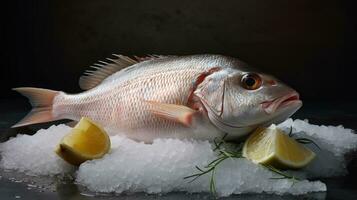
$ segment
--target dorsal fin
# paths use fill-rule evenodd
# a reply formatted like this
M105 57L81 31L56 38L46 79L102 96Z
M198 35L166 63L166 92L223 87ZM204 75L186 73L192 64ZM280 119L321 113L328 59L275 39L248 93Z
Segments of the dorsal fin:
M145 57L140 57L134 56L134 58L131 58L127 56L114 54L112 55L116 57L115 59L109 58L107 58L107 61L99 61L91 66L92 70L86 70L79 80L79 85L81 89L86 90L93 88L100 84L101 82L109 76L125 68L143 61L159 58L163 57L164 56L153 55L149 55Z

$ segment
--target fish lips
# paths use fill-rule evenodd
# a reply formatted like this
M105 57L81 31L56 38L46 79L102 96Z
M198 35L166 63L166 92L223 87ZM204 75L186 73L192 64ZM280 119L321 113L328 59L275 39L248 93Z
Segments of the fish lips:
M288 94L269 101L265 101L261 103L262 108L266 114L270 115L274 113L278 110L279 110L290 107L296 107L300 108L302 104L302 102L299 98L299 94L297 92L293 92Z

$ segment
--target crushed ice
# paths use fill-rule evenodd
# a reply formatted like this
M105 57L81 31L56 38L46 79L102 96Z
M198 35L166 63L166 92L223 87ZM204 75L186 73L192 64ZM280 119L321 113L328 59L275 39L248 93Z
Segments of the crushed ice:
M121 136L111 136L112 150L101 159L84 162L76 171L76 182L95 192L114 192L118 193L127 192L164 193L174 191L197 192L209 192L209 175L201 177L191 182L182 178L197 172L195 166L204 166L214 159L216 155L212 149L213 145L207 141L167 139L157 139L151 144L146 144L134 141ZM39 130L34 136L24 135L19 135L0 145L1 156L0 167L6 169L13 169L32 175L62 175L68 173L72 173L75 169L57 157L53 150L65 134L69 132L70 127L63 125L57 125L44 130ZM351 129L347 129L340 126L319 126L310 124L306 121L289 119L277 126L288 131L292 125L295 137L305 137L313 139L320 148L310 145L317 155L316 159L306 168L297 172L288 172L303 178L312 178L338 176L347 174L345 155L357 149L357 136ZM326 191L326 185L319 181L311 181L305 180L296 182L288 179L270 179L278 175L245 159L228 159L219 166L215 176L217 193L222 196L227 196L231 194L252 193L297 194L304 194L310 192Z
M24 172L30 175L52 175L64 174L71 171L73 167L65 162L54 153L54 150L56 146L65 134L66 134L72 129L65 125L59 125L57 126L52 126L46 130L44 129L39 130L36 134L31 136L29 135L18 134L16 138L13 138L4 143L0 143L0 149L2 158L0 162L0 167L7 169L14 169L19 171Z

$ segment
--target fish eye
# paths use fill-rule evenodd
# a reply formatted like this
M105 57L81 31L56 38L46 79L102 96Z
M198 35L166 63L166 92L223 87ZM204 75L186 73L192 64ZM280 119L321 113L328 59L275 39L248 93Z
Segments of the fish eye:
M244 88L248 90L255 90L259 88L262 84L262 82L261 78L258 74L252 73L248 73L244 75L243 75L241 79L241 83L243 87Z

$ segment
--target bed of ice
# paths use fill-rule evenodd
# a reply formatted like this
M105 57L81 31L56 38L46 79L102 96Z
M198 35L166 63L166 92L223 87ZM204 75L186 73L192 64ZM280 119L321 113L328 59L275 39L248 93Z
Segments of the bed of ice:
M34 136L24 135L19 135L0 145L1 156L0 167L6 169L21 171L29 175L59 176L73 173L76 178L76 182L95 192L111 192L122 193L128 192L165 193L173 191L196 192L209 192L209 175L201 177L191 183L183 178L196 172L195 166L204 166L214 159L216 155L212 149L213 145L207 141L167 139L157 139L151 144L146 144L134 141L121 136L111 136L112 149L109 153L100 159L85 162L78 168L74 168L60 159L53 151L56 146L64 135L69 132L71 128L63 124L40 130ZM307 137L312 139L319 145L320 149L310 145L317 155L316 159L302 171L287 171L305 180L295 181L288 179L271 179L278 176L270 171L245 159L228 159L219 166L215 176L217 193L221 196L227 196L231 194L254 193L292 194L296 195L327 190L326 185L318 180L312 181L306 179L313 178L339 176L346 174L347 155L357 149L357 136L353 130L338 126L319 126L310 124L306 121L289 119L278 126L288 132L292 125L295 137Z

